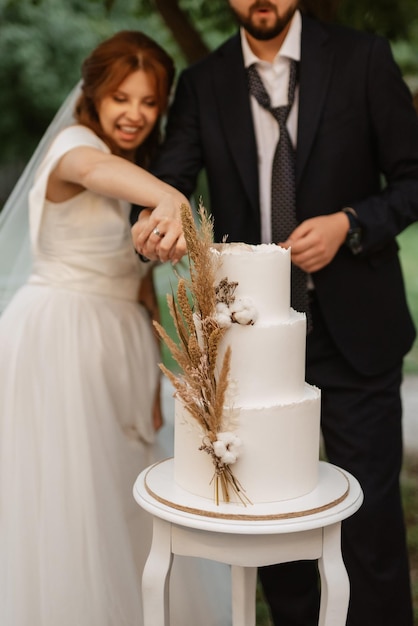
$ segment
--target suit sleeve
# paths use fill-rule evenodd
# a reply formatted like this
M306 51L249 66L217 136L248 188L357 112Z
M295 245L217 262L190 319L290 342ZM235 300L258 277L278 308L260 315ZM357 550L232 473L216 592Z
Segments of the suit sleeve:
M199 104L197 95L190 72L186 70L180 76L177 87L174 100L169 112L165 139L151 169L152 173L181 191L186 197L190 197L196 186L197 177L203 165L201 134L200 126L202 122L199 113Z
M409 225L418 220L418 117L412 103L412 97L393 58L389 45L385 39L376 38L371 49L368 70L368 90L367 94L372 141L376 147L376 156L380 170L384 178L384 185L381 193L353 204L364 229L363 246L365 253L381 248Z

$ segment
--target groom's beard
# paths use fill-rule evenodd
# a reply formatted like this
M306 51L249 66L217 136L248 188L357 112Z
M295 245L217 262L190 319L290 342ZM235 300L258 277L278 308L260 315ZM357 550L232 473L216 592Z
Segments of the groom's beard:
M230 7L238 22L254 39L265 41L272 39L279 35L286 27L293 17L298 7L298 2L294 2L294 6L289 7L284 15L278 16L277 7L268 0L256 0L249 8L247 16L238 12L232 7ZM272 25L263 24L263 21L257 18L257 24L255 24L255 10L263 8L267 8L271 10L275 13L276 19Z

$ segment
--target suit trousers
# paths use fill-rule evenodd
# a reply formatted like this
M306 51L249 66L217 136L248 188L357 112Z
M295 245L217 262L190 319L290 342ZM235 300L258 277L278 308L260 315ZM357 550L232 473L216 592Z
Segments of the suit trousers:
M402 363L397 364L390 370L376 376L364 376L353 369L341 355L327 330L314 292L311 297L313 330L307 339L307 381L321 389L321 423L325 454L328 461L348 471L358 479L364 492L364 503L357 513L342 523L342 553L349 577L351 590L347 626L413 626L413 616L406 537L401 498L399 477L402 463L402 409L400 391L402 379ZM319 590L316 562L306 561L259 568L259 575L275 626L316 626L318 622Z

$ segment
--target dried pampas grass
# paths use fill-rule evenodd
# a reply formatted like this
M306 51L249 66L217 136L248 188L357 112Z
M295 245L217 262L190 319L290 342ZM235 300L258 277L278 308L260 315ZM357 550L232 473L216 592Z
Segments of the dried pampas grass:
M226 329L220 327L216 317L217 292L215 283L216 257L211 251L213 244L213 222L201 202L198 210L199 228L196 226L191 209L186 205L181 206L181 215L183 230L187 245L190 269L190 281L179 276L176 297L172 294L167 295L168 306L174 325L178 341L173 340L158 322L153 323L161 339L165 342L181 372L176 375L161 363L160 368L172 383L176 394L203 431L203 444L200 449L209 452L215 466L213 479L214 485L215 500L218 505L221 492L224 501L229 501L231 488L245 504L246 499L238 482L234 477L230 468L213 451L213 444L217 439L217 434L225 430L224 417L224 407L229 378L231 351L229 346L226 350L222 363L218 364L218 348Z

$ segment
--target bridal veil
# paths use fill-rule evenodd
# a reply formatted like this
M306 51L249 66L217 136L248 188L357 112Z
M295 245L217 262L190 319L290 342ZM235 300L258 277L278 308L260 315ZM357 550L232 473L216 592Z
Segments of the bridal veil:
M81 92L81 82L79 82L68 95L53 119L7 200L0 214L0 315L5 308L13 295L17 290L28 278L31 268L31 249L29 231L28 194L33 183L36 172L52 140L62 128L74 122L73 111L78 98Z

